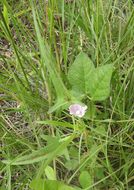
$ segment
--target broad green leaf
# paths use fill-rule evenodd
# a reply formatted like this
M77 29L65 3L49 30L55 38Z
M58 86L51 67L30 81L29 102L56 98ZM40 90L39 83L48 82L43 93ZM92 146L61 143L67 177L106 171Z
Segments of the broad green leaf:
M104 100L109 96L110 90L110 82L113 70L113 65L111 64L107 64L109 65L106 65L96 68L94 74L93 72L92 78L90 78L89 86L89 90L91 98L94 101L100 101Z
M51 180L56 180L56 177L55 172L52 167L48 166L45 168L45 173L48 179Z
M35 179L31 182L30 187L31 189L34 190L75 190L74 188L66 185L62 182L54 180L47 180L39 179Z
M92 177L88 172L89 171L82 171L79 177L79 181L81 186L83 187L81 188L86 188L91 185L92 185L92 180L93 182Z
M94 65L85 53L81 52L76 58L74 62L71 66L68 73L68 79L70 83L72 86L72 91L74 95L74 98L76 95L77 99L83 99L85 94L91 95L90 96L93 101L100 101L104 100L109 96L110 90L110 82L112 74L113 69L113 65L112 64L106 65L101 66L97 68L94 68Z
M68 79L71 85L72 85L72 89L77 92L81 96L83 94L89 93L88 92L89 80L91 77L92 73L94 69L94 66L92 62L85 53L81 52L76 58L74 62L71 66L68 73Z
M84 92L81 92L76 89L71 89L70 91L71 97L71 101L74 102L81 101L85 96Z
M36 189L40 190L44 190L45 188L45 181L42 179L36 179L32 180L32 182L30 184L30 189L34 190L38 190Z

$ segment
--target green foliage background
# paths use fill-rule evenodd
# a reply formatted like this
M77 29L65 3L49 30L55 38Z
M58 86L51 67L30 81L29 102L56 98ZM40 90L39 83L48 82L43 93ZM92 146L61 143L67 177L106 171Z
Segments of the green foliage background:
M133 151L134 103L134 57L133 53L134 47L134 5L132 0L55 0L41 0L37 1L31 0L0 0L0 107L1 111L0 120L1 152L1 176L0 185L2 190L6 189L9 190L13 189L24 190L28 189L39 190L55 190L92 189L98 190L111 189L125 189L129 190L133 189L133 180L134 176L133 161ZM83 119L74 118L69 115L68 108L70 104L77 101L81 101L88 105L88 111ZM91 76L90 69L91 68L95 69ZM91 66L88 70L88 63ZM89 83L93 85L88 86Z

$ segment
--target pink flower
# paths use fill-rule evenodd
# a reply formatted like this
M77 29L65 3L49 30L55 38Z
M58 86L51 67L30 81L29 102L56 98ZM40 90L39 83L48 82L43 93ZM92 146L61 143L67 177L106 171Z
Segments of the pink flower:
M72 104L71 106L70 104L69 110L70 114L81 118L82 117L84 116L87 109L87 106L85 105L76 104Z

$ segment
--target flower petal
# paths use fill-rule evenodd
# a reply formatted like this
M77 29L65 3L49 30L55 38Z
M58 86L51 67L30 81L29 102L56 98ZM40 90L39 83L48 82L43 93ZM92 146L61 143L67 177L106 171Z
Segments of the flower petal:
M77 104L73 104L69 106L69 113L72 115L79 117L83 117L85 114L87 107L86 105L82 106L84 105Z

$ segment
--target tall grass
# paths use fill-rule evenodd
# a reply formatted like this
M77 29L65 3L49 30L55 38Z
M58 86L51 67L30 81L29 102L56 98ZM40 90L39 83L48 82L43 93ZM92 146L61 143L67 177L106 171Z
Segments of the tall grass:
M133 181L134 175L133 164L133 138L134 116L134 57L133 53L134 47L134 6L132 0L102 0L98 1L88 0L50 0L30 1L0 0L0 69L0 96L1 114L0 118L1 132L1 189L13 190L37 189L43 189L40 184L51 182L49 189L56 189L56 182L62 181L67 186L60 184L62 189L114 189L125 189L129 190L133 189ZM112 77L110 95L106 100L100 102L96 101L94 105L90 105L90 117L80 120L69 115L68 108L73 99L71 92L71 87L68 80L67 75L69 69L76 57L81 51L85 52L92 61L96 68L108 64L114 64L114 71Z

